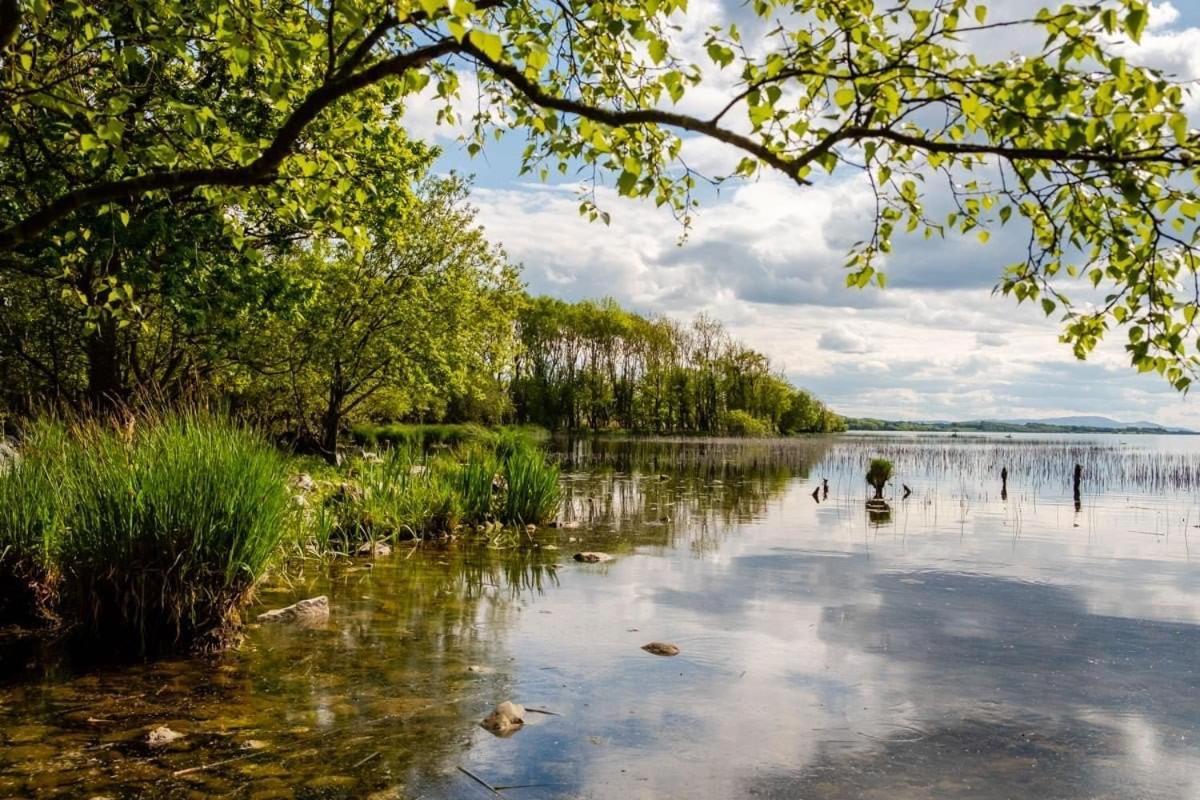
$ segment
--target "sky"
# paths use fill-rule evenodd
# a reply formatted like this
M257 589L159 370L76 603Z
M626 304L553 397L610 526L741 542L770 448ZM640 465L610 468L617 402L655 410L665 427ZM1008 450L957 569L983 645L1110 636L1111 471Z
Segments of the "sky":
M998 232L986 246L974 238L899 239L887 263L888 289L846 289L843 261L850 244L868 234L874 200L860 176L846 174L804 188L769 172L751 182L729 184L705 199L685 242L674 219L648 202L623 199L602 185L598 196L612 223L590 223L578 214L577 186L570 182L545 184L518 174L519 140L513 136L469 159L455 129L434 124L435 104L410 104L405 121L412 133L445 148L438 168L475 176L472 202L486 231L520 265L530 292L574 300L609 296L635 311L687 319L702 311L714 316L746 344L766 353L794 384L811 390L842 414L897 419L1038 418L1080 414L1199 427L1196 396L1181 396L1156 375L1135 375L1122 348L1124 333L1118 331L1085 363L1059 342L1057 321L991 292L1003 267L1023 258L1023 238ZM1153 4L1150 27L1139 46L1123 45L1128 61L1160 68L1181 79L1200 79L1200 0L1175 0ZM676 42L683 52L700 47L706 25L746 16L740 2L693 0ZM723 143L697 137L684 140L688 164L713 174L729 171L742 155ZM981 58L1005 58L1023 49L1020 28L970 44ZM696 113L724 105L719 80L684 100L686 111ZM992 20L1037 11L1040 0L991 0ZM1200 92L1190 105L1200 128Z

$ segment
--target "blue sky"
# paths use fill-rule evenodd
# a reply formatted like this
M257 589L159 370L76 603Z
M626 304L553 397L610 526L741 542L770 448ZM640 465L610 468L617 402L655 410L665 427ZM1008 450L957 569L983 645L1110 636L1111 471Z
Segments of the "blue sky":
M999 232L986 247L973 240L901 240L887 266L889 289L845 289L842 261L847 247L866 232L872 205L865 186L852 175L802 189L775 175L725 188L705 200L688 240L680 245L678 224L651 204L621 199L602 188L599 193L612 225L589 223L579 217L574 187L567 183L546 185L518 174L519 138L511 137L468 159L453 130L434 126L431 109L411 103L406 116L413 134L437 141L445 150L438 169L475 175L474 203L489 234L522 266L530 291L572 299L609 296L640 312L686 318L703 311L721 319L740 338L769 355L796 384L812 389L843 413L898 418L959 419L1087 414L1200 426L1193 397L1180 397L1156 376L1137 375L1129 368L1117 335L1087 362L1078 362L1059 341L1055 322L990 293L1003 266L1020 259L1024 243ZM1200 77L1200 1L1175 0L1153 4L1151 27L1139 47L1129 49L1128 60L1158 67L1186 80ZM741 13L737 5L714 0L692 0L678 44L697 47L705 26ZM690 163L718 175L741 157L719 142L689 138L684 149ZM1002 58L1023 48L1016 28L1009 39L991 34L980 57ZM1034 0L992 0L992 17L1033 12L1044 3ZM1191 104L1200 127L1200 96ZM468 84L463 102L475 103Z

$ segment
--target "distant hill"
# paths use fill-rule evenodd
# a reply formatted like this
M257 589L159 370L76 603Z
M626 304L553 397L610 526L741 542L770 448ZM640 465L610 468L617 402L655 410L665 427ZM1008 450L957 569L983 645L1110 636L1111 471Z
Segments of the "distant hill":
M1102 416L1069 416L1056 418L1036 419L953 421L894 421L869 418L846 418L846 423L850 431L970 432L1009 433L1094 433L1161 434L1166 433L1195 435L1196 431L1184 428L1170 428L1151 422L1124 423Z

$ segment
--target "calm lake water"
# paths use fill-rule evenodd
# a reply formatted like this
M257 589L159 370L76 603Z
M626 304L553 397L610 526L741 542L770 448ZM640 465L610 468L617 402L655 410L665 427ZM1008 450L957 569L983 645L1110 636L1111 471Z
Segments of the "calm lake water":
M79 669L47 652L0 652L0 797L489 798L1200 798L1200 437L1022 437L848 436L780 442L590 442L565 448L563 527L538 531L537 546L505 551L458 544L405 549L388 558L316 568L263 590L260 610L319 594L330 596L332 620L321 628L251 627L244 648L219 658ZM897 462L889 514L866 511L865 464L877 453ZM476 723L505 698L539 710L516 735L497 739ZM163 724L185 736L161 751L147 749L146 731ZM1075 511L1069 475L1075 462L1086 468L1081 511ZM653 639L679 644L682 654L668 659L639 649ZM571 554L600 549L616 557L607 564L577 564ZM1000 497L1000 468L1010 469L1007 498ZM823 477L829 480L828 498L813 499Z

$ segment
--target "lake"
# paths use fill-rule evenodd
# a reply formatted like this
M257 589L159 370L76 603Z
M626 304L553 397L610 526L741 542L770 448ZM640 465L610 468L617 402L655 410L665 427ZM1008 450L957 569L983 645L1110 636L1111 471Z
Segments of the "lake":
M560 527L539 529L520 549L428 544L378 559L303 565L261 591L255 613L319 594L329 595L332 619L321 627L250 626L243 647L217 658L87 667L58 654L52 643L0 652L0 797L481 798L1200 798L1200 565L1200 437L875 435L787 440L593 440L561 444L565 498ZM866 463L877 454L896 463L888 510L867 510ZM524 703L527 724L508 738L495 737L477 724L499 701ZM147 746L146 732L162 724L184 736L159 749ZM661 658L640 649L651 640L678 644L680 655ZM605 551L613 561L582 565L571 558L580 550ZM1070 477L1076 463L1084 468L1080 509L1076 511ZM1007 495L1001 497L1000 469L1009 469Z

